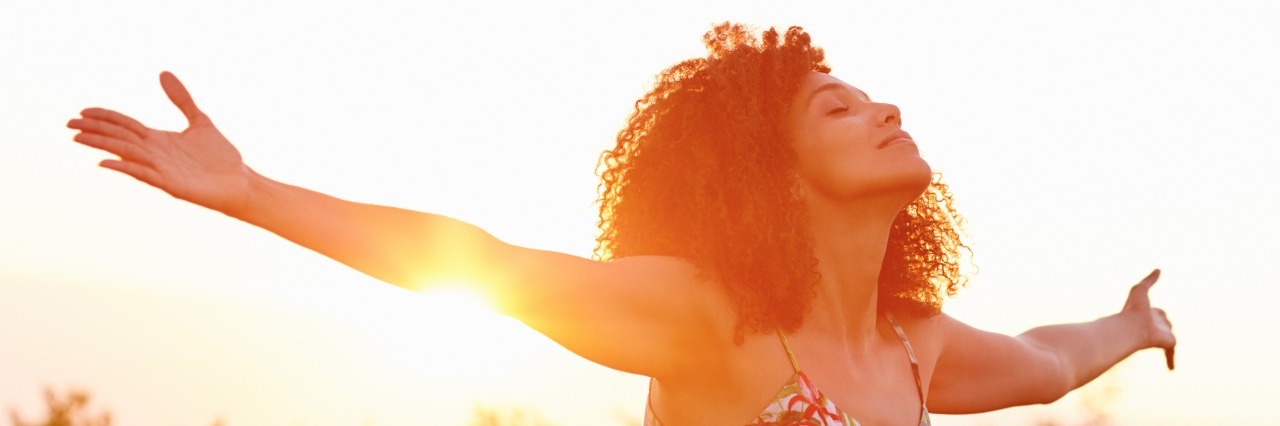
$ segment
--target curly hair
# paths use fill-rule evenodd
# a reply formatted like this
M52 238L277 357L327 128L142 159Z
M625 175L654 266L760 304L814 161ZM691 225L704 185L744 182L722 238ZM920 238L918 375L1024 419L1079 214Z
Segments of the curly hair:
M822 49L812 45L808 33L794 26L781 35L772 27L757 37L750 27L725 22L703 36L709 56L685 60L659 73L651 90L635 103L635 108L617 137L614 149L601 153L599 167L599 234L594 256L603 261L638 255L662 255L686 258L725 288L737 313L736 336L779 329L793 332L804 320L820 277L808 234L805 209L793 190L796 156L786 135L783 118L803 78L810 72L830 73ZM951 297L966 281L959 268L962 218L954 211L950 190L936 173L928 189L895 216L879 278L879 309L917 316L932 316L940 313L943 292Z

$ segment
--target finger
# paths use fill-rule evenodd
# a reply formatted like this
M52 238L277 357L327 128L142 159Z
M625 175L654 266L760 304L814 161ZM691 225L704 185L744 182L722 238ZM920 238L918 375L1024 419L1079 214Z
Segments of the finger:
M109 159L100 161L99 166L120 172L130 176L151 186L160 187L159 182L160 182L159 175L152 169L137 163Z
M68 121L67 128L75 129L90 133L94 133L132 143L137 143L142 140L134 133L125 128L106 121L94 119L73 119Z
M134 162L145 164L150 164L145 151L137 145L125 142L120 140L91 133L81 133L72 138L73 140L84 145L111 153L123 159Z
M107 121L119 126L123 127L136 135L140 138L145 138L148 133L148 128L136 120L124 114L111 110L100 108L89 108L81 111L81 117Z
M1129 296L1129 300L1146 300L1149 290L1160 276L1160 269L1156 269L1138 283L1131 287Z
M204 114L199 110L185 86L171 72L165 71L160 74L160 82L166 94L171 101L188 119L189 125L194 126L204 118Z
M1165 349L1165 353L1167 368L1171 371L1175 369L1174 355L1176 346L1171 346Z
M1139 285L1143 285L1148 288L1154 285L1159 278L1161 273L1160 269L1156 269L1152 269L1154 270L1140 282Z

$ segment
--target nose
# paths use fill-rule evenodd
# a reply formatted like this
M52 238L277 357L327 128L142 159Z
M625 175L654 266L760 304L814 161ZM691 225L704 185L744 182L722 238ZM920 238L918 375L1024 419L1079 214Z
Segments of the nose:
M882 103L880 110L880 119L877 121L882 125L887 125L891 124L900 127L902 126L901 113L900 109L896 105L884 103Z

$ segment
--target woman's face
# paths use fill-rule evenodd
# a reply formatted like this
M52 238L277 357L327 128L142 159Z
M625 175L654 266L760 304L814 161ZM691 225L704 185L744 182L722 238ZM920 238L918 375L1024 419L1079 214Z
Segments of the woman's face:
M921 157L913 139L901 129L901 113L895 105L874 102L862 91L828 74L813 72L806 77L795 97L787 117L789 131L798 161L798 173L806 197L820 195L838 201L888 196L894 201L901 196L903 206L919 196L929 185L932 173L929 166Z

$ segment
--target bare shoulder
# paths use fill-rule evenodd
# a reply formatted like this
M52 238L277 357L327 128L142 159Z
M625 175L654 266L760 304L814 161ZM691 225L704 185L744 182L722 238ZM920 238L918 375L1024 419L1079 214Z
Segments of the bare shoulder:
M608 275L617 279L619 285L633 286L644 290L632 292L630 296L643 296L656 298L650 306L660 306L665 310L673 310L684 312L680 316L684 320L690 320L696 317L704 321L706 326L713 326L715 331L731 333L736 317L729 297L724 288L709 271L704 270L688 259L672 256L647 255L621 258L607 263ZM705 329L701 332L709 332L714 330ZM700 336L704 339L711 336Z
M625 257L601 263L607 267L616 271L629 273L636 277L661 279L674 285L685 285L694 286L708 280L707 274L691 261L682 257L655 255L642 255Z
M943 313L931 316L895 315L894 319L900 325L907 340L921 368L922 381L927 386L939 359L945 347L949 326L955 319Z
M726 295L721 287L708 272L701 269L690 260L673 256L646 255L626 257L601 264L601 272L617 285L643 287L651 290L646 292L662 297L677 303L688 303L707 304L706 308L711 308L715 305L728 305Z
M680 257L649 255L621 258L608 263L613 270L610 275L623 278L624 284L649 287L653 290L644 293L661 298L654 305L662 305L664 310L683 312L677 315L681 321L697 321L685 324L693 339L703 344L716 343L732 343L732 336L737 317L729 296L724 288L711 273L700 268L691 261Z
M913 347L932 345L937 343L944 338L949 324L957 320L944 313L930 316L926 316L899 314L894 315L894 320L900 325Z
M981 331L943 312L932 316L911 316L902 320L904 329L908 335L913 346L919 346L918 352L922 350L929 353L935 357L943 356L948 346L955 342L973 338L975 333Z

